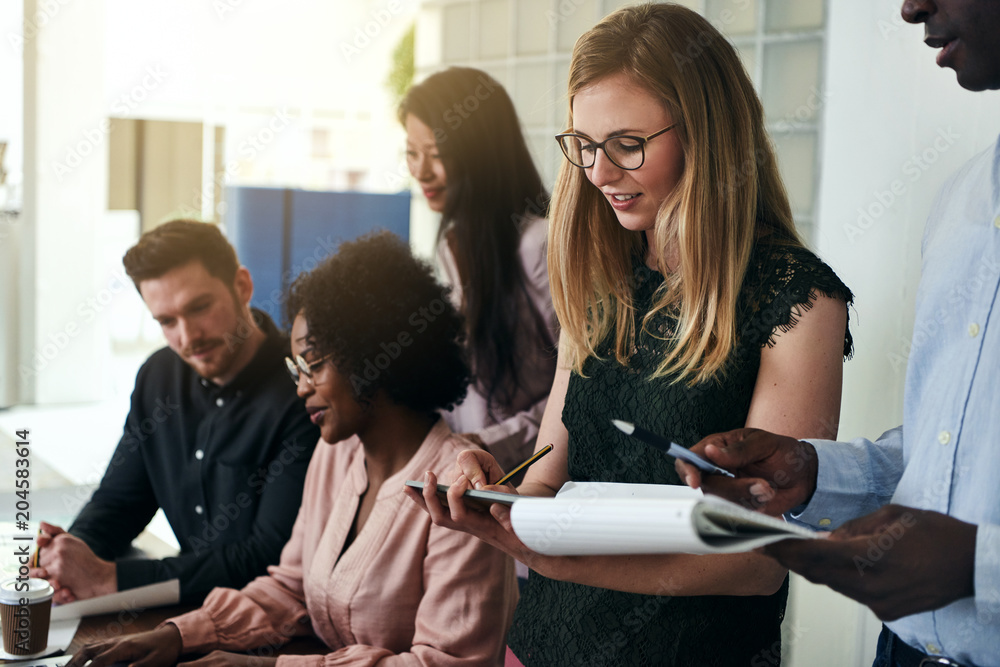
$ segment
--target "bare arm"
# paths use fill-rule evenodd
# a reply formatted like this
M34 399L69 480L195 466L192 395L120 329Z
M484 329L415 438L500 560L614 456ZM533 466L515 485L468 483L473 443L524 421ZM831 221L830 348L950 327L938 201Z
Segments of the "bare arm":
M554 496L564 483L569 481L568 470L568 432L562 421L562 414L571 371L562 364L563 359L561 352L549 399L542 420L537 441L536 449L552 443L554 449L528 469L518 491L525 495Z
M843 372L843 344L847 321L847 306L841 300L819 295L810 310L797 314L798 322L791 330L777 335L774 346L761 349L761 362L748 416L746 426L800 438L835 439L838 430Z

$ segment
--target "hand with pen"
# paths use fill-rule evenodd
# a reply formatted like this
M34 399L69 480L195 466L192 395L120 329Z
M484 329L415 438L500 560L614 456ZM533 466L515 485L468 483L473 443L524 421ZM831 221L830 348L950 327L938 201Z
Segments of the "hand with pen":
M891 504L835 527L825 540L783 540L758 550L814 583L823 584L869 607L884 621L938 608L974 593L974 581L977 526L941 513ZM761 430L746 428L707 436L690 450L736 473L735 479L703 474L694 467L679 460L675 464L678 474L691 486L772 515L780 515L809 502L817 489L818 457L813 444ZM887 534L895 547L883 550L879 558L870 558L872 545L884 539Z
M454 479L447 493L447 506L442 503L436 492L439 479L429 470L425 475L422 494L412 487L405 487L406 494L429 513L433 522L437 525L471 534L531 566L536 554L525 546L514 533L510 518L510 508L500 503L492 503L488 514L468 507L462 499L463 494L469 489L494 491L518 495L518 490L507 480L552 450L551 444L538 450L528 459L505 474L495 459L488 451L471 449L460 452L452 475Z
M36 541L37 557L34 567L29 570L29 576L47 579L55 589L54 601L59 605L81 599L85 599L117 592L117 575L115 563L104 560L95 555L83 540L64 531L61 527L42 522L40 526L40 533Z
M817 462L815 449L807 442L757 429L744 428L707 436L689 450L718 466L736 473L735 479L719 475L706 475L690 464L678 459L675 463L676 472L686 484L770 515L780 515L808 502L816 488Z

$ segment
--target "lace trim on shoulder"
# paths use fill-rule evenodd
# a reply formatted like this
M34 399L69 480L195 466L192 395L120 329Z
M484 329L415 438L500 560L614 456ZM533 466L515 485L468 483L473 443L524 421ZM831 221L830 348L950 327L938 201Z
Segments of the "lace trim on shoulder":
M800 317L814 306L819 295L842 300L849 306L853 304L853 293L832 270L809 250L799 247L762 245L755 251L744 286L749 312L742 334L747 345L773 347L779 334L790 331L798 322ZM845 334L843 354L848 360L853 354L853 339L848 325Z

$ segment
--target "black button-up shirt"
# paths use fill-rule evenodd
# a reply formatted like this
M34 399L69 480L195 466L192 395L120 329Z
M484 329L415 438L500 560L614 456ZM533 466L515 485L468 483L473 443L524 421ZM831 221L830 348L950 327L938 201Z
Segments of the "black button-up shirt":
M183 602L197 602L216 586L240 588L279 560L280 552L290 535L300 504L307 465L319 437L285 368L284 358L289 352L289 343L264 312L253 311L267 337L251 361L232 381L221 387L201 377L169 347L155 352L139 370L123 435L98 489L68 531L84 540L99 557L112 561L126 553L135 537L146 527L158 508L162 508L182 549L179 556L158 560L122 560L117 563L118 590L179 577Z

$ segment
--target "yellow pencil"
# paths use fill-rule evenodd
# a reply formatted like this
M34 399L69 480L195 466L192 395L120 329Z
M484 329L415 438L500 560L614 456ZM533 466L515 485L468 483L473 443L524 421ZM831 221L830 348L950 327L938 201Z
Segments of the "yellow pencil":
M40 561L40 547L36 546L36 549L33 555L31 565L32 568L38 568ZM38 537L43 533L40 527L38 531Z
M537 451L530 457L505 475L494 484L501 485L505 483L520 471L535 462L550 451L551 451L554 445L550 444Z

